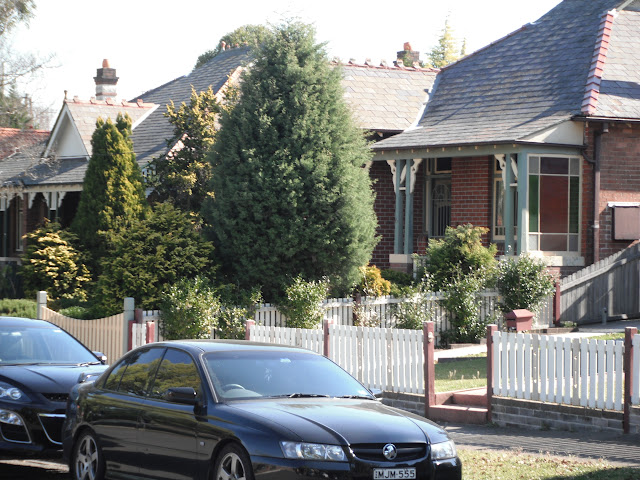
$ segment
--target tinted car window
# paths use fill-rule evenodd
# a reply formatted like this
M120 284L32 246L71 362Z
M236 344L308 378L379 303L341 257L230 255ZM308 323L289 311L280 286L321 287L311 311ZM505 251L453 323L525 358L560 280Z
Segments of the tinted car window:
M145 396L150 379L152 379L157 369L164 352L164 348L153 348L146 350L141 350L127 357L124 362L126 368L119 382L118 391L123 393L127 393L139 396ZM109 384L109 378L106 383Z
M196 367L191 356L185 352L173 349L168 349L161 363L149 394L151 398L161 399L169 388L182 387L192 387L200 396L201 386L201 381Z
M0 326L0 364L42 363L47 364L62 364L97 363L96 357L73 337L61 329L57 328L45 328L25 326Z
M363 386L336 364L322 356L300 352L256 351L210 353L204 357L218 396L224 399L245 398L259 396L275 397L295 394L341 396L372 396Z

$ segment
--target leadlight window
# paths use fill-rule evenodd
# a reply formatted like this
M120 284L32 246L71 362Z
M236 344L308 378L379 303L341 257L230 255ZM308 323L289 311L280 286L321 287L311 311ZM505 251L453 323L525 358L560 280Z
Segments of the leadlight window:
M529 157L529 249L550 252L579 252L580 164L578 157L542 156Z

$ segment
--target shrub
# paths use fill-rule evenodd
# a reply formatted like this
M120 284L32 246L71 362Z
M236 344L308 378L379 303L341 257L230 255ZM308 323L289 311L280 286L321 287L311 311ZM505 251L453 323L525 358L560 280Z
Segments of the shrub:
M543 301L554 292L554 276L546 270L545 263L529 255L522 255L515 259L507 259L500 262L497 271L497 287L502 298L499 307L504 313L517 309L526 309L536 313L539 309Z
M261 293L258 289L254 289L249 292L238 292L233 285L224 285L219 290L221 297L222 307L218 319L218 325L216 331L217 338L238 339L244 339L246 332L246 319L252 317L258 304L262 301Z
M479 302L478 293L485 287L487 280L487 275L482 269L472 274L456 277L450 283L446 285L443 292L445 297L441 304L452 314L451 323L452 327L441 334L441 339L445 344L458 343L475 343L485 335L488 322L480 319L478 306Z
M164 294L160 305L161 313L161 333L167 340L210 338L211 330L217 327L217 319L221 309L221 303L213 287L206 278L198 276L192 279L182 279L167 288Z
M394 315L397 319L396 328L407 329L422 329L423 323L429 320L433 314L430 298L432 294L429 290L427 280L423 280L417 287L414 287L414 293L407 297L407 301L395 305Z
M447 227L444 238L440 240L431 240L426 252L426 261L425 270L429 277L430 287L435 291L444 290L447 285L454 279L461 276L465 276L481 269L490 272L496 264L495 256L497 249L493 244L489 247L483 246L481 237L489 229L468 224L458 226L457 228Z
M76 239L74 235L61 229L58 223L46 223L44 226L27 234L27 249L22 258L23 265L19 271L24 283L25 296L34 298L38 291L46 291L49 298L54 304L64 299L86 300L87 296L84 288L91 279L88 270L81 260L80 253L74 248L73 243Z
M391 290L391 282L390 282L382 277L380 269L375 266L365 266L360 268L361 277L359 283L356 287L356 291L360 293L364 296L371 296L376 297L389 295Z
M287 327L296 328L313 328L321 324L324 317L324 311L321 304L328 294L329 288L329 284L326 279L318 281L305 281L301 276L297 276L289 286L285 290L286 297L278 303L280 310L287 318Z
M19 299L2 299L0 302L0 315L6 316L30 318L36 318L37 312L37 303L35 300Z

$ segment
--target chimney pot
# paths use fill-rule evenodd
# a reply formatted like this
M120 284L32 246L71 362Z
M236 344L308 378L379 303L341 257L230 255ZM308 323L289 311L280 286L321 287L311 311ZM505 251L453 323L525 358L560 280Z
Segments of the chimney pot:
M110 68L109 62L108 59L103 59L102 66L102 68Z

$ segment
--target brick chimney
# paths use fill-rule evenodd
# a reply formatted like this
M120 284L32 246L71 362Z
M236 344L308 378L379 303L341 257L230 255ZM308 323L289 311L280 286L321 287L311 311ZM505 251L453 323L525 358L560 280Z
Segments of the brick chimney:
M420 51L413 51L409 42L404 42L404 50L397 52L397 60L403 61L404 65L410 67L414 64L420 62L419 55L420 57Z
M108 60L104 59L102 63L102 68L97 69L97 74L94 78L96 86L96 99L99 100L115 99L116 95L116 87L118 80L115 69L110 68Z

